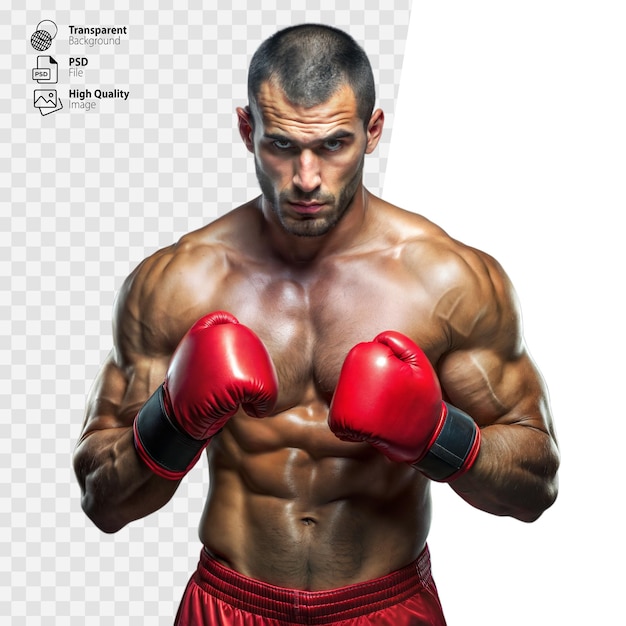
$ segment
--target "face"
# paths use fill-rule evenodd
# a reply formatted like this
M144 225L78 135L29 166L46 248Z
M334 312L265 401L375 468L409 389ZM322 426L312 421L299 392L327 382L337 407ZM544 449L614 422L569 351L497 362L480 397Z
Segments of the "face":
M253 109L238 109L240 133L249 150L254 154L256 172L263 195L263 201L287 232L300 236L321 236L330 231L343 217L362 182L364 155L374 150L382 133L383 115L379 109L374 113L366 126L358 116L356 99L351 88L347 86L341 87L327 102L308 108L294 105L285 97L284 92L268 81L262 85Z

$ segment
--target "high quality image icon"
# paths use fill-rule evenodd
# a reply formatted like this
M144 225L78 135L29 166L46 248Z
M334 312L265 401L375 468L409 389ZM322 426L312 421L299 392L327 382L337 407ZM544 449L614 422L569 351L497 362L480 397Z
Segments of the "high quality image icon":
M63 108L60 98L58 98L56 90L52 89L48 90L42 89L34 90L34 97L33 104L35 108L39 109L42 116L48 115Z

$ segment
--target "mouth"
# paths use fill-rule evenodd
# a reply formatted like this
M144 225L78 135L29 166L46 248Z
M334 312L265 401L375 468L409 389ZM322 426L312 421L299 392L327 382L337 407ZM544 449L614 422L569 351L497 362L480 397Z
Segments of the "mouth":
M308 215L315 214L321 211L325 205L325 203L316 202L298 201L289 201L288 204L296 213Z

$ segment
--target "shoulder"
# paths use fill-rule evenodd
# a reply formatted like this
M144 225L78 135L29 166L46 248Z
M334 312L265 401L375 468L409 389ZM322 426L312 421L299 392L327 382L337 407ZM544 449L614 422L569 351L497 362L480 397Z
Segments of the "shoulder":
M228 233L233 219L230 214L198 230L185 235L176 243L155 252L143 260L125 280L116 298L113 319L114 339L119 363L132 362L137 355L159 357L166 357L172 354L183 335L196 320L211 309L227 276L233 255Z
M445 326L452 349L461 349L477 344L491 344L502 342L508 344L505 349L515 351L521 347L521 321L516 293L508 276L499 262L489 254L453 238L439 226L426 218L400 209L396 213L396 227L402 239L402 259L409 272L418 279L420 287L428 294L428 300L431 304L431 317Z
M387 215L383 216L389 225L389 237L394 244L401 247L404 261L415 270L424 270L424 275L433 280L433 286L440 283L444 287L457 283L466 284L466 281L489 284L494 279L505 276L503 269L495 259L487 253L470 246L452 237L442 228L424 216L387 204Z

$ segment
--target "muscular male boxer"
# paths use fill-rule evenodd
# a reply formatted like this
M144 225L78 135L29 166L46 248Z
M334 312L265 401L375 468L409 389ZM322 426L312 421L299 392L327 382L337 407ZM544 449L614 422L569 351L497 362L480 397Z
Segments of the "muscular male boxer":
M432 577L426 543L431 517L430 480L445 481L468 503L490 513L532 522L556 499L558 456L545 386L525 348L514 291L502 269L491 257L455 241L427 219L391 205L369 193L362 184L363 158L376 148L385 116L374 108L373 78L367 57L349 36L332 28L307 25L281 31L261 45L250 65L248 107L237 110L241 136L254 158L262 195L145 260L127 279L115 304L114 346L93 387L74 461L85 512L104 531L111 532L164 506L204 450L208 455L210 488L200 526L201 558L181 603L176 624L336 624L445 625Z

